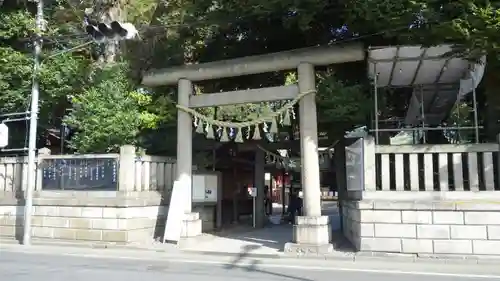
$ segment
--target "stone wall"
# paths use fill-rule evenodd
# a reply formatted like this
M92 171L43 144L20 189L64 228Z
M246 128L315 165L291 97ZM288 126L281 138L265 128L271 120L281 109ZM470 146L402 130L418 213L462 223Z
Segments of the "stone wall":
M125 244L130 243L147 243L163 234L168 206L164 205L160 195L156 192L139 192L126 193L112 192L39 192L34 199L34 213L32 221L33 238L115 243ZM0 200L0 238L22 238L24 203L13 196L2 196ZM195 204L192 211L200 213L203 231L209 231L213 229L215 224L215 205L205 205Z
M487 202L483 200L455 201L434 201L386 200L377 199L377 200L343 201L343 228L344 234L359 251L384 252L436 255L447 254L470 255L500 255L500 202Z

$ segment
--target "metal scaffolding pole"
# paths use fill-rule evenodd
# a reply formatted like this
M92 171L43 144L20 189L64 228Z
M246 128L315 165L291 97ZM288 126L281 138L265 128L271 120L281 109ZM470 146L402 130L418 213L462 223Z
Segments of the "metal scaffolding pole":
M479 134L478 119L477 104L476 87L476 83L473 74L472 70L470 73L470 74L472 82L473 101L474 113L474 118L475 136L475 142L478 143L479 143Z
M425 122L425 112L424 103L423 86L420 86L420 94L421 112L422 124L422 128L424 128L426 127ZM426 132L422 130L422 136L423 142L425 145L426 141Z
M468 126L464 127L456 126L452 126L448 127L428 127L408 128L387 129L380 129L377 131L384 132L391 132L410 131L414 132L417 131L434 131L455 130L469 130L476 129L476 127L474 126ZM480 126L477 126L478 129L482 129L484 127ZM369 131L373 132L376 130L371 130Z
M375 144L379 144L379 126L378 107L378 90L377 83L378 75L376 67L376 62L374 65L374 77L373 81L374 87L374 104L375 112L374 110L375 118Z
M1 113L0 118L13 116L17 116L26 115L30 114L30 111L25 111L27 112L20 112L12 113L2 114Z

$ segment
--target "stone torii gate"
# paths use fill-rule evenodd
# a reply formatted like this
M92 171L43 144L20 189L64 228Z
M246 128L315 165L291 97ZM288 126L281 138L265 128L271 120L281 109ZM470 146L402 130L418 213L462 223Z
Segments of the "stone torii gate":
M365 60L365 51L362 45L315 47L221 61L175 67L151 71L143 76L142 84L146 86L178 85L178 105L192 108L293 99L301 93L312 92L316 91L314 67L356 61ZM290 252L305 250L309 252L328 252L332 250L329 221L327 216L322 216L321 209L320 183L316 103L314 93L305 96L299 101L301 160L301 180L303 191L303 216L297 218L293 233L293 242L285 244L285 251ZM298 75L298 85L254 89L197 95L193 95L193 82L279 71L297 69ZM176 180L191 183L192 179L192 121L189 113L178 109L177 130L177 171ZM188 198L185 209L186 215L184 222L187 227L191 224L200 225L199 215L192 213L191 189ZM191 237L199 235L188 231L187 235Z

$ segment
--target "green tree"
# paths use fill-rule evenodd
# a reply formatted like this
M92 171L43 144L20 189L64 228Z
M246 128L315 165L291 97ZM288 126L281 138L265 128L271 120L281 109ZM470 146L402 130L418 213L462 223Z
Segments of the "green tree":
M147 110L152 104L152 99L149 94L137 89L128 81L126 67L114 66L95 71L91 76L97 80L81 93L73 96L71 100L72 109L69 115L65 118L65 122L77 131L70 141L73 148L81 153L98 152L116 152L122 144L140 144L137 137L142 129L155 129L160 121L159 116Z
M369 91L365 84L354 83L340 80L333 72L328 72L319 74L317 101L318 121L322 128L333 136L340 137L338 134L342 134L356 126L367 125L373 106L372 99L368 96Z
M143 129L154 127L158 123L167 123L174 109L169 98L156 93L149 95L135 91L137 82L128 77L129 68L114 66L109 66L114 69L118 67L120 70L118 75L109 75L111 70L96 63L99 56L98 48L75 48L89 40L82 27L82 18L84 9L94 5L88 1L77 2L71 1L54 1L47 4L44 9L46 26L43 36L44 40L43 48L42 63L39 73L33 73L32 42L35 32L34 19L35 3L7 1L0 8L0 74L0 112L5 113L28 111L33 74L40 82L39 137L42 141L48 129L58 129L68 110L72 112L66 119L77 133L70 144L78 151L93 152L104 151L125 143L140 143L143 138L148 139ZM120 2L117 9L128 13L130 18L139 23L149 22L148 11L152 11L156 2L149 0L143 0L127 5ZM26 137L27 123L21 122L9 125L14 135L11 141L14 147L22 147L21 143ZM99 130L95 130L96 123L110 126L103 130L109 135L105 142ZM129 61L127 52L112 60L120 64ZM117 98L122 104L111 104L106 96ZM113 117L120 116L110 119L104 112L114 111ZM123 120L131 120L128 127L123 127ZM102 113L97 115L85 114L93 111ZM104 13L106 9L102 9L97 12ZM138 53L130 53L131 58ZM96 102L84 103L83 100ZM139 138L137 131L142 130ZM153 100L156 106L150 106Z
M0 79L0 112L5 113L24 112L29 110L29 105L31 94L32 77L36 74L40 84L40 102L39 135L44 135L47 129L58 127L68 105L67 96L78 90L85 81L86 76L82 75L88 65L86 58L80 53L58 56L42 62L42 67L39 73L33 73L32 46L30 42L34 34L34 16L27 11L29 7L22 5L13 5L11 1L1 6L0 19L0 70L1 74ZM26 123L9 123L13 133L11 141L13 147L22 147L21 140L25 138ZM48 53L72 46L74 42L61 42L55 43L47 39L46 46Z

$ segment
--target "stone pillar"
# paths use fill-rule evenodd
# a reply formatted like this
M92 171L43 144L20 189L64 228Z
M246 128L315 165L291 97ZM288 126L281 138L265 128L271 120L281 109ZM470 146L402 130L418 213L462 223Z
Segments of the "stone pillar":
M297 216L293 231L293 242L285 244L285 252L295 254L325 254L332 251L334 247L330 244L331 230L329 222L329 217L321 215L321 198L318 147L317 118L315 95L310 94L302 98L299 104L299 114L301 154L301 178L303 193L303 216ZM315 90L315 78L314 65L307 63L303 63L298 66L299 92L307 92Z
M500 165L497 165L497 172L496 170L497 174L496 172L497 178L497 182L500 183ZM499 150L500 148L500 134L498 134L496 138L497 142L498 144L499 142Z
M187 188L184 192L185 200L185 217L182 226L181 237L188 238L198 236L201 232L201 221L198 213L192 213L192 130L191 116L187 113L181 110L178 110L177 117L177 173L176 180L182 183L183 188ZM180 79L178 83L178 104L184 106L189 107L189 96L193 94L193 86L190 80L184 79Z
M346 220L344 220L344 212L346 212L343 207L344 201L347 200L347 193L346 161L346 147L345 149L346 142L345 138L341 138L338 143L334 147L334 155L333 159L335 172L335 176L337 189L337 199L340 217L340 223L342 234L347 228L345 226Z
M120 147L119 155L118 176L118 191L123 192L133 192L135 184L135 166L136 148L132 145L125 145Z
M265 209L264 200L265 196L264 192L265 180L265 156L264 152L260 149L256 149L255 152L254 177L254 182L255 186L254 186L257 190L257 194L255 206L256 224L256 228L261 228L265 226L266 219L265 218Z
M40 191L42 190L43 170L40 165L42 165L44 160L44 156L52 155L51 154L51 150L45 147L38 150L37 160L36 165L37 163L36 174L36 180L35 191ZM28 169L27 168L27 162L28 157L26 156L25 155L22 167L22 173L27 173ZM28 175L24 174L23 177Z
M310 94L303 97L299 103L299 113L301 156L301 179L304 196L303 200L304 204L304 216L321 216L320 187L319 162L318 149L317 116L316 109L315 94ZM315 75L313 65L309 64L302 64L298 66L299 92L315 91Z
M375 149L375 139L371 136L366 136L363 140L363 170L364 174L363 191L376 191L376 172ZM362 199L360 194L359 199Z

